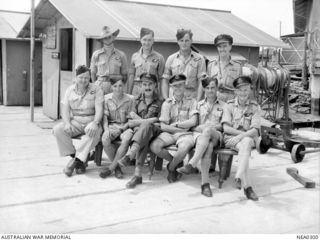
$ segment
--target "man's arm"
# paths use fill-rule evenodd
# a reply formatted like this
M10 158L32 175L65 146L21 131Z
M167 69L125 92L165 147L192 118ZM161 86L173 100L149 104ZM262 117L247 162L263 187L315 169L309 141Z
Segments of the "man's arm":
M129 120L129 127L131 128L135 128L133 127L139 126L144 123L152 123L150 124L154 123L158 121L158 118L156 117L152 117L154 118L142 119L137 119Z
M197 125L197 115L191 115L193 116L189 119L182 122L179 122L171 124L171 126L175 126L183 129L189 129Z

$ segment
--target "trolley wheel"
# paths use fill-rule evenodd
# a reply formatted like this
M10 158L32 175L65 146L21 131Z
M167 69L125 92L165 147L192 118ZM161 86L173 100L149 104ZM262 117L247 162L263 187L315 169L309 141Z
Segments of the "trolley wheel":
M257 151L261 154L265 154L268 150L269 148L268 144L267 146L265 142L264 144L264 142L261 136L260 136L257 141L256 147Z
M295 144L292 148L291 153L291 157L294 162L294 163L298 163L302 161L304 157L305 154L300 154L301 151L305 151L305 146L301 144Z

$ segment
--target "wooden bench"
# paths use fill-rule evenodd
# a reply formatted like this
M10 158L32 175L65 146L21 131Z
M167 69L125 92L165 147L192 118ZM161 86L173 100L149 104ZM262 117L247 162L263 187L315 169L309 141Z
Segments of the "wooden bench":
M237 155L239 153L238 152L232 149L224 148L213 149L213 151L211 163L214 168L215 168L217 159L218 159L219 170L219 180L218 178L219 187L221 190L223 182L230 176L233 158L233 155ZM166 148L169 151L177 151L177 146L173 145L170 146ZM194 152L194 147L189 153L190 156L193 156Z

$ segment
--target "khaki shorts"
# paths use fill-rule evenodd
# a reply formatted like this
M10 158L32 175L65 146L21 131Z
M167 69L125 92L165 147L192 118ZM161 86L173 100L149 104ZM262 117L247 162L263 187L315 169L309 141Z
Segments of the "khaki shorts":
M126 129L123 133L119 130L120 129L115 127L117 126L113 126L111 125L105 130L103 134L102 139L110 138L111 141L118 139L125 141L130 141L133 136L133 130L129 128L130 129Z
M194 134L191 132L183 133L179 133L171 134L167 132L163 132L157 137L160 139L169 146L172 145L187 144L193 146L195 145L195 141Z
M237 146L241 141L234 145L231 145L230 143L230 139L234 137L235 136L230 135L226 135L225 133L224 138L224 143L226 148L230 148L236 150L238 150ZM251 147L254 148L255 146L255 140L254 138L250 138L253 140L250 143Z

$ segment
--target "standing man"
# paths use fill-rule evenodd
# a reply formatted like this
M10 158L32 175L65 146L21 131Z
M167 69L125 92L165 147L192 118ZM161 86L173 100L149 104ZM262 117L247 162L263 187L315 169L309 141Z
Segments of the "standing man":
M190 131L191 128L197 125L198 117L198 113L196 107L197 103L195 99L184 95L186 83L186 76L182 75L174 75L169 81L170 85L173 90L173 96L165 100L165 101L162 105L160 117L159 116L161 130L163 131L150 145L150 150L158 156L169 161L167 168L168 170L168 178L169 183L176 182L179 178L179 174L176 170L177 166L182 162L186 155L195 144L192 131ZM173 157L165 148L171 145L177 145L177 151Z
M255 141L258 136L260 125L260 121L261 119L259 113L260 107L256 101L250 99L252 83L250 77L243 76L245 77L240 77L234 80L233 85L235 89L236 98L232 100L228 101L228 105L225 109L221 122L223 125L225 146L228 148L232 148L238 150L238 167L236 172L234 181L235 187L239 189L244 188L244 192L247 198L258 202L258 198L252 188L248 173L249 167L249 161L252 148L255 147Z
M235 98L234 92L233 81L242 75L242 66L239 62L232 60L231 55L231 51L233 42L233 38L229 35L225 34L221 34L214 39L214 43L217 48L219 56L217 60L212 60L214 61L209 62L207 70L209 77L214 77L218 79L218 91L217 95L219 99L225 102Z
M156 92L157 86L157 79L155 75L144 73L139 78L141 81L141 94L135 98L134 110L130 114L132 119L129 120L129 127L134 129L134 134L131 140L131 147L126 153L124 157L118 161L119 165L126 166L130 160L132 160L137 156L134 177L127 183L126 188L133 188L137 185L142 183L142 168L144 164L147 154L149 150L149 143L159 135L161 131L159 126L158 119L160 112L162 102Z
M102 87L104 94L112 93L111 89L110 78L117 79L122 79L125 83L127 79L127 59L125 53L115 48L114 45L115 38L116 38L120 31L119 29L113 31L109 26L104 26L102 30L102 34L98 39L103 43L103 47L97 50L93 53L90 66L91 72L91 78L93 82Z
M154 31L150 29L146 28L141 28L140 33L140 38L141 46L140 50L132 55L131 62L129 68L129 89L128 93L138 97L141 92L141 88L142 82L140 78L141 74L146 73L152 74L152 75L156 76L157 80L161 80L164 70L164 66L165 64L164 57L153 49L154 37ZM159 87L158 94L160 90L160 83L157 83L157 89Z
M166 62L165 69L163 76L161 87L162 97L165 99L172 96L172 91L169 90L169 84L168 82L171 77L175 75L182 74L186 76L186 95L194 98L199 101L202 97L203 93L202 87L199 80L202 75L206 73L206 69L204 57L199 54L191 50L192 41L193 33L189 30L182 29L178 29L176 34L177 42L179 46L180 50L177 52L169 56Z

